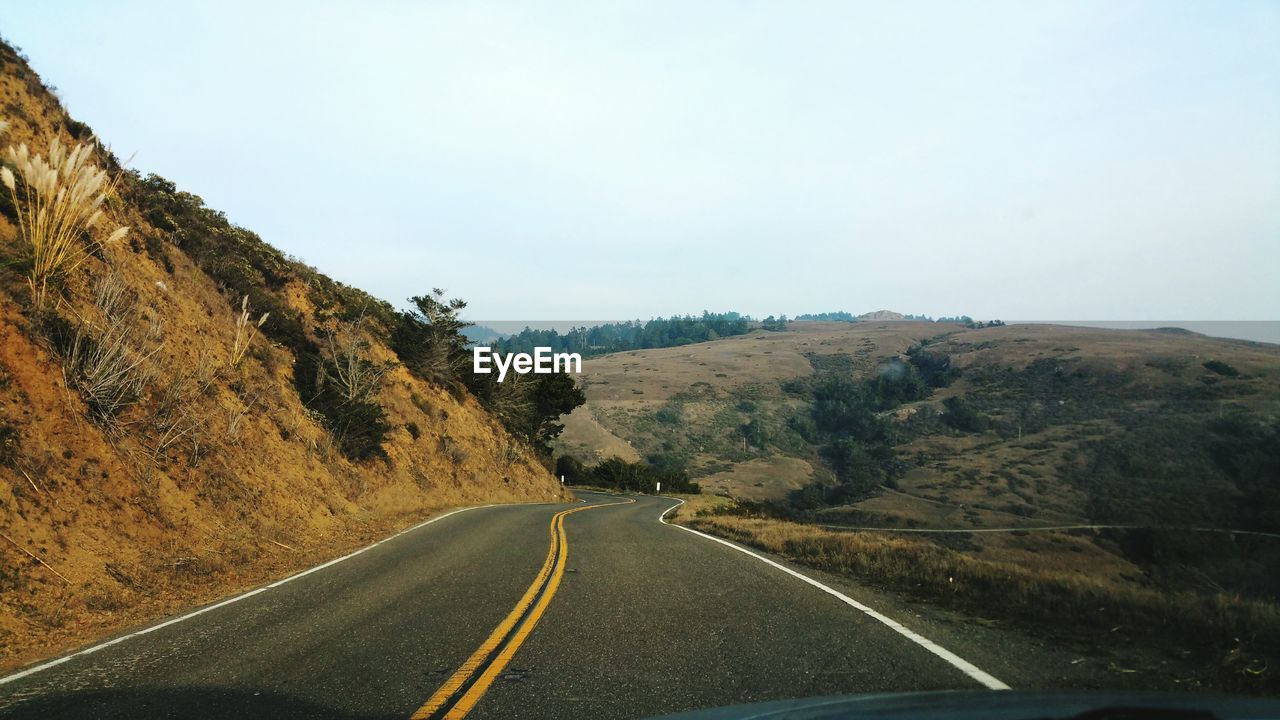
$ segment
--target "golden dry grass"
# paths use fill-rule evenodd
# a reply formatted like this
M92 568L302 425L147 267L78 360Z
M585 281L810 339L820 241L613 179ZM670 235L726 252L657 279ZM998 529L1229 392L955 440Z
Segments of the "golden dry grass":
M117 180L95 164L95 145L80 143L69 149L56 134L49 142L47 156L31 152L25 142L9 146L2 155L16 173L6 166L0 169L0 180L11 194L17 211L19 235L27 249L28 279L35 307L44 307L50 285L85 262L94 250L121 240L129 230L124 226L117 226L102 235L92 236L105 221L105 202L114 193ZM6 129L10 123L5 122L0 130Z
M1272 653L1280 644L1280 609L1273 604L1244 600L1224 593L1213 596L1161 592L1107 581L1089 572L1072 572L1047 565L987 561L928 542L880 533L834 531L787 521L720 514L703 502L683 506L677 518L692 527L765 550L810 567L855 577L988 617L1018 620L1075 631L1087 630L1106 633L1115 629L1155 637L1192 650L1211 648L1223 653L1245 639L1252 648Z
M910 322L825 323L800 322L781 333L758 332L689 346L625 352L586 359L583 386L588 402L567 422L561 448L590 458L593 452L625 446L642 454L661 445L671 427L642 422L678 394L693 391L701 398L685 402L682 420L675 431L704 428L746 388L752 388L759 406L778 409L792 401L777 389L780 382L813 374L807 355L847 356L856 375L868 376L881 361L900 355L921 340L950 333L949 338L931 347L949 352L959 368L1023 368L1041 358L1077 359L1093 370L1122 373L1150 389L1153 396L1186 380L1159 368L1173 366L1196 368L1211 357L1223 360L1248 375L1257 392L1238 401L1273 414L1280 391L1280 348L1220 340L1196 335L1044 325L1022 325L972 330L957 326ZM1053 479L1064 452L1086 437L1099 437L1113 429L1103 423L1053 427L1033 436L1004 440L991 435L937 436L923 437L899 448L904 456L932 456L939 460L911 470L900 482L904 491L956 506L993 508L1020 506L1033 517L1054 520L1080 518L1082 495ZM906 420L913 413L936 412L944 399L970 391L964 374L954 386L937 391L931 399L902 408L897 420ZM808 471L797 465L779 469L772 484L781 489L807 479ZM725 490L745 497L759 480L743 475L744 483L727 483ZM1021 485L1017 492L1002 481L992 485L991 478L1001 470L1013 474ZM719 457L720 464L740 461Z
M791 491L800 489L813 480L814 470L809 462L796 458L780 456L750 460L732 465L729 469L701 477L697 480L704 493L721 493L748 500L763 501L784 497Z
M260 329L269 318L270 313L263 313L256 322L251 322L251 315L248 303L249 299L246 294L242 299L239 313L236 318L232 349L230 362L232 367L238 367L258 334Z
M614 457L630 462L636 462L641 459L639 453L626 441L611 432L598 422L589 406L584 404L562 419L565 429L557 443L558 448L562 453L573 455L589 465Z

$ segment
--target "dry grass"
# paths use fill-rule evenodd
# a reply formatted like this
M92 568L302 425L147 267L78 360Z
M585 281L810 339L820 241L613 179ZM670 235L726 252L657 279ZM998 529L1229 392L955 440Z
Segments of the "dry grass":
M48 158L31 152L25 143L8 147L3 158L16 169L17 175L7 167L0 168L0 179L12 195L18 214L19 234L27 248L29 266L26 274L36 308L46 307L49 285L80 265L99 247L117 242L127 234L128 227L119 226L104 235L94 236L105 220L103 205L115 189L117 178L111 178L92 161L93 145L79 144L68 150L55 135L49 146ZM87 244L82 237L91 238Z
M240 312L237 316L231 356L231 366L234 368L239 366L250 346L259 333L259 330L267 320L271 313L263 313L259 318L256 323L252 322L248 302L249 298L246 294L242 300Z
M555 444L563 454L570 454L590 464L616 457L628 462L638 462L641 458L639 453L625 440L611 432L600 423L593 414L591 405L581 405L568 415L560 418L566 428Z
M763 502L787 497L787 493L802 488L814 479L814 467L804 460L780 455L755 459L731 465L726 470L699 477L698 481L704 493L722 493L747 500Z
M135 305L121 276L116 273L107 273L96 280L93 287L94 302L99 319L93 322L79 317L74 334L62 357L63 380L66 386L76 389L86 402L93 418L110 426L114 424L121 413L141 398L151 378L150 359L159 348L145 350L146 338L138 337Z
M1228 669L1235 674L1227 686L1258 689L1259 684L1274 683L1276 672L1266 672L1266 661L1255 652L1273 652L1280 644L1280 608L1273 604L1244 600L1228 594L1206 595L1162 592L1104 581L1087 574L1065 572L1046 567L988 561L927 542L876 533L840 532L785 521L720 514L727 502L721 499L718 507L694 503L681 508L684 523L698 529L766 550L810 567L852 576L985 616L1016 620L1073 634L1104 633L1114 642L1116 631L1178 645L1180 650L1209 653L1216 660L1247 655L1240 667Z

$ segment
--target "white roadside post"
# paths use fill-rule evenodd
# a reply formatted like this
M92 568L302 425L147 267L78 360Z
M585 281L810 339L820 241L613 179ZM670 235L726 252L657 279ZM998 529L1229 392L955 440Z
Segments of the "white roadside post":
M657 480L656 485L656 489L655 494L660 494L661 490L661 482Z

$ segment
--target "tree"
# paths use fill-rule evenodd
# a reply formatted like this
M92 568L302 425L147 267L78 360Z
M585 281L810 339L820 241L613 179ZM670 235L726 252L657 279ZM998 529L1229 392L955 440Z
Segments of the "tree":
M548 443L563 431L564 425L558 421L560 417L570 413L577 407L585 403L585 395L570 374L552 373L547 375L536 376L535 384L530 395L533 415L530 423L532 430L530 440L536 446L543 449L548 449Z
M386 374L396 366L394 362L375 362L366 357L371 346L362 332L363 317L351 322L339 323L337 327L322 334L324 356L316 379L317 387L331 386L341 397L350 402L370 400L375 397Z
M294 368L294 382L304 405L320 414L326 428L343 454L355 461L385 456L381 443L392 426L386 421L384 409L377 403L377 395L385 374L395 365L390 362L375 362L367 357L368 346L359 319L318 332L322 345L309 344L308 349L300 353Z
M557 459L555 467L555 473L558 477L563 478L564 482L571 485L579 484L589 471L580 460L571 455L564 455Z
M461 320L458 315L466 306L466 302L460 299L445 300L443 289L435 288L431 294L409 298L415 308L399 313L391 337L391 345L406 367L422 378L453 389L471 373L463 375L469 356L467 348L469 342L462 331L471 325Z
M787 315L782 315L776 318L772 314L762 321L762 329L769 331L782 331L786 329L788 322Z

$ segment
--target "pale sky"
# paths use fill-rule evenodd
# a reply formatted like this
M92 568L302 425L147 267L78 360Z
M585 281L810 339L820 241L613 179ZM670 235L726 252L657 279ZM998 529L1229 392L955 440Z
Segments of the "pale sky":
M0 33L23 49L72 112L141 170L165 175L266 240L337 278L395 303L436 286L469 300L473 319L540 320L639 318L712 309L756 314L879 310L1011 319L1280 319L1280 2L1084 2L621 2L79 3L0 0Z

